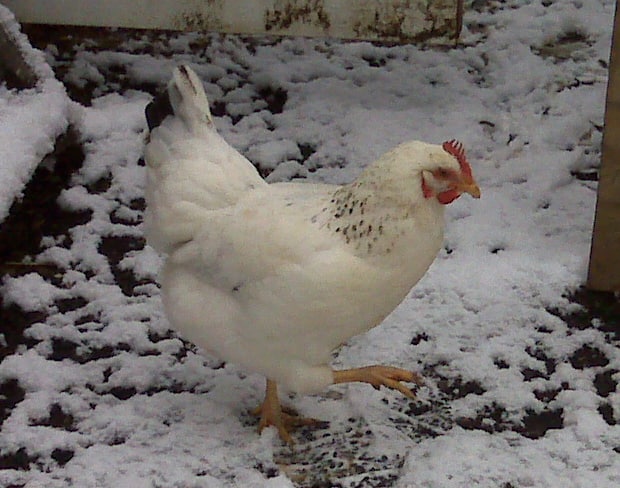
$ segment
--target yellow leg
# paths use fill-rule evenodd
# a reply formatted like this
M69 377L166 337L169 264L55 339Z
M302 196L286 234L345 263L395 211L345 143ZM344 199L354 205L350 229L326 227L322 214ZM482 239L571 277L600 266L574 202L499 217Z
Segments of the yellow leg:
M262 404L252 412L255 415L260 415L260 419L258 429L260 434L265 427L275 426L281 439L288 444L293 445L294 441L288 431L296 427L306 425L313 425L321 422L312 418L305 418L298 415L297 413L290 409L283 408L280 403L277 391L277 383L267 378L265 398Z
M422 377L416 373L398 368L387 366L376 365L366 367L336 371L333 372L334 380L334 384L352 382L362 382L369 383L378 390L382 385L399 391L407 397L412 399L415 398L413 391L400 382L412 382L418 385L423 385Z

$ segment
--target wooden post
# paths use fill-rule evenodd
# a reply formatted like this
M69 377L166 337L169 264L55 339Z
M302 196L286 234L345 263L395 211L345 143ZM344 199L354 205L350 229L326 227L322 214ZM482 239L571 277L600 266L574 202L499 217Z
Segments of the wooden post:
M607 291L620 291L620 25L619 10L617 1L610 63L602 157L595 220L592 242L588 280L588 287L596 290Z

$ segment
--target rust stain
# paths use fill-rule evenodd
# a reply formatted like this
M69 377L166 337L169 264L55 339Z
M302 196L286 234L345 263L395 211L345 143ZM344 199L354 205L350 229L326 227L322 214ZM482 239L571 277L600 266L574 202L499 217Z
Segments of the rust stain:
M275 31L286 30L296 23L301 23L314 25L328 32L331 25L330 18L324 4L324 0L281 0L275 2L274 7L265 11L264 22L266 32Z
M367 39L387 42L410 43L452 39L457 43L462 24L464 0L350 0L351 5L342 11L341 0L268 0L263 2L264 10L247 12L242 24L238 22L231 0L195 0L190 6L176 15L173 20L173 28L181 30L200 31L238 32L258 34L262 33L279 35L334 36L350 39ZM252 0L243 0L238 3L238 8L248 8Z
M211 31L219 31L223 30L223 23L220 17L223 5L223 0L207 0L202 7L184 11L178 14L172 21L175 29L186 31L198 31L202 32Z
M460 27L459 3L463 0L456 0L456 18L450 15L446 16L444 12L448 9L453 9L455 5L455 0L434 0L430 1L412 0L403 0L383 3L368 3L370 10L368 14L354 23L353 29L357 37L362 38L375 37L381 39L391 39L402 43L411 42L423 42L433 38L448 37L457 38Z
M456 11L455 16L456 14L456 18L455 31L453 37L458 44L458 42L463 25L464 5L464 0L457 0Z

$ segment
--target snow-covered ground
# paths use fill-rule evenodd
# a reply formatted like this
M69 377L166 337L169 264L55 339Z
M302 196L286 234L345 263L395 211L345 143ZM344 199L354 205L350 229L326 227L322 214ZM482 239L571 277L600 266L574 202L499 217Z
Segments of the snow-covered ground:
M468 0L460 47L378 46L367 43L300 39L244 39L233 36L109 32L109 38L64 37L58 32L42 45L47 60L72 96L88 106L61 102L63 91L52 83L19 93L0 84L0 165L3 183L26 157L30 163L51 148L50 143L68 123L78 129L85 153L84 163L57 200L72 225L44 236L39 253L2 282L0 399L0 486L51 487L234 487L355 486L524 488L529 487L620 487L620 353L618 349L618 316L594 321L587 327L560 318L578 315L580 307L567 298L585 279L596 194L595 168L599 163L614 2L610 0ZM223 136L253 160L270 181L299 178L340 183L353 179L368 162L398 143L412 138L436 142L457 137L465 146L484 195L477 201L464 197L449 206L446 246L429 272L384 324L346 344L333 359L336 367L385 363L421 371L427 380L416 402L362 385L337 386L318 396L283 399L305 414L328 421L330 426L297 432L294 448L282 446L272 430L256 435L256 420L246 412L261 400L264 379L201 353L170 331L162 312L155 282L160 259L142 239L144 108L178 62L189 63L203 79ZM20 185L1 185L0 200L7 210Z

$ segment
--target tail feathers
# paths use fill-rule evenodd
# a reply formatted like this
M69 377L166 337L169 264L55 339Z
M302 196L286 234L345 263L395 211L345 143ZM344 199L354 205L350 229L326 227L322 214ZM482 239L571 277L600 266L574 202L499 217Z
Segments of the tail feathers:
M186 65L180 65L174 70L172 79L169 84L167 90L156 97L146 108L145 112L148 126L151 131L160 125L169 116L175 116L181 119L188 129L193 132L203 126L214 127L213 122L209 108L209 104L202 83L194 71Z
M145 112L147 122L149 130L151 131L160 125L167 116L175 114L174 113L167 91L164 91L156 96L146 107Z

